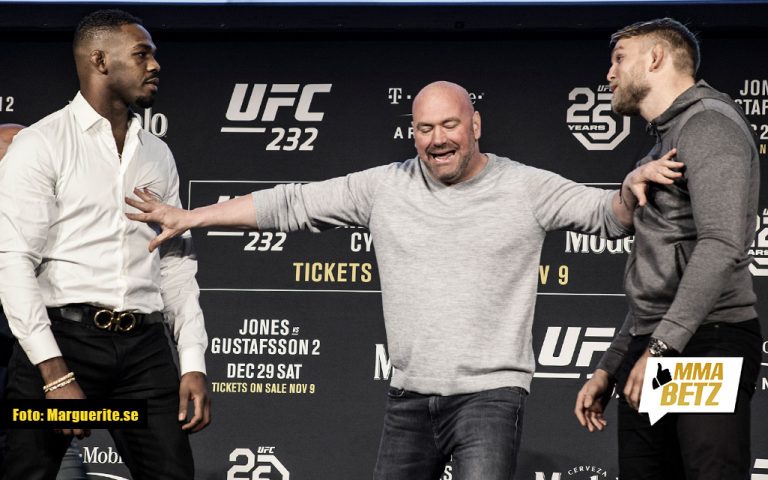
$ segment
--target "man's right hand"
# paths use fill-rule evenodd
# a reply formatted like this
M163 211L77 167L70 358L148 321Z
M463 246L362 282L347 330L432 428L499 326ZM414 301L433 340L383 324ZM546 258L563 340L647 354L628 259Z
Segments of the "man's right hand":
M65 386L47 393L46 394L46 399L52 400L75 399L86 399L85 395L78 383L75 381ZM78 428L74 429L62 429L57 431L64 435L73 435L79 439L90 436L91 431L87 429L81 429Z
M129 219L158 225L162 231L149 243L149 252L153 251L164 242L185 232L190 229L195 228L216 226L249 229L258 229L255 210L251 195L245 195L224 202L197 208L191 211L185 210L160 202L149 190L136 188L133 193L141 200L125 198L126 203L143 213L125 213Z
M63 357L55 357L37 364L45 385L52 383L70 373ZM79 399L86 399L86 397L76 380L62 387L56 389L45 393L45 399L50 400ZM66 435L73 435L80 439L91 435L91 431L86 429L63 429L54 431Z
M678 152L674 147L658 159L648 162L641 166L636 168L627 175L623 183L623 188L627 188L629 192L636 200L637 205L641 207L645 206L647 202L647 192L649 183L655 183L669 186L684 175L679 170L684 167L684 163L672 160Z
M606 371L597 369L581 389L577 396L574 412L580 424L591 432L603 430L607 424L603 414L606 406L610 400L613 390L614 383Z
M156 224L162 229L158 236L151 240L149 247L149 252L153 251L161 244L167 240L182 234L193 226L190 221L190 212L161 202L146 189L140 189L136 188L133 193L141 200L137 200L127 197L125 198L125 202L129 205L141 211L143 213L127 213L126 215L129 219L149 223Z

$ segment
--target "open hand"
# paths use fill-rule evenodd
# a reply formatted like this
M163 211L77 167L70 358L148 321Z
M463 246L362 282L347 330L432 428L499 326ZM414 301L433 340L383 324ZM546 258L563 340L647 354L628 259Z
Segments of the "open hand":
M148 189L142 189L136 188L133 192L140 200L125 197L125 202L129 205L141 211L143 213L125 213L129 219L158 225L161 229L161 233L151 240L148 248L151 253L164 242L183 233L191 227L188 220L189 212L185 210L160 202Z

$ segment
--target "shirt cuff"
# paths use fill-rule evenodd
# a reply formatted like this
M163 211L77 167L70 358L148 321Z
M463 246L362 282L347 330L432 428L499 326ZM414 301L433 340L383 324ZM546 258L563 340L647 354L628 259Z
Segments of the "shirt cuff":
M19 341L20 345L27 355L32 364L36 365L46 360L57 357L61 357L62 355L54 336L50 328L45 328L44 330L33 334Z
M179 349L179 356L180 372L182 376L187 373L195 371L206 374L205 359L205 348L201 346L190 346L183 349Z

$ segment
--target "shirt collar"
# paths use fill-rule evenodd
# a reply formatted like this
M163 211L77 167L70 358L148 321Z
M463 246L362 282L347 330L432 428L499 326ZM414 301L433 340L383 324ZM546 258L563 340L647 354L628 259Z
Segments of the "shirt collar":
M82 131L88 130L101 120L106 120L88 102L79 91L69 105L74 116ZM131 116L128 129L128 135L137 135L140 143L144 143L142 138L138 115L131 111Z

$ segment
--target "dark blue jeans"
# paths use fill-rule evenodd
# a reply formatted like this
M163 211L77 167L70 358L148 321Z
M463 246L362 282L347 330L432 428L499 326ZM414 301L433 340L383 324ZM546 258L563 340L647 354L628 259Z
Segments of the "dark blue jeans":
M450 396L424 395L393 388L389 390L381 442L374 474L374 480L439 480L446 463L453 457L453 479L458 480L510 480L514 475L522 428L522 419L527 391L518 387L506 387L476 393Z

